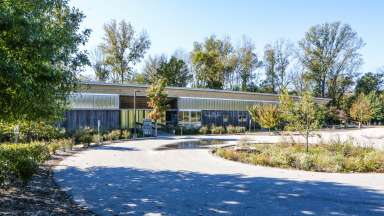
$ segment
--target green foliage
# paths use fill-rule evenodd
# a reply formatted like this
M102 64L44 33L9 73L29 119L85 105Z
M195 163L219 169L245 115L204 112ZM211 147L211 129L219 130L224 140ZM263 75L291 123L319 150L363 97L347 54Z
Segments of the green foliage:
M217 155L227 159L258 165L286 168L291 168L311 171L328 172L373 172L384 173L384 152L370 147L360 147L355 145L352 140L341 141L337 139L336 140L332 140L328 143L314 145L308 153L303 152L305 147L300 144L290 143L278 144L274 145L268 144L258 144L252 145L252 151L240 151L229 148L220 148L215 151Z
M384 81L384 70L377 73L375 73L369 72L364 74L361 78L357 80L355 88L355 94L358 95L362 93L365 93L363 94L367 95L372 92L378 93L379 92L383 89L382 88Z
M119 140L121 135L121 131L119 130L113 130L109 132L106 137L107 139L107 140L111 141L115 140Z
M154 83L148 88L147 92L148 102L148 106L152 109L150 113L149 114L149 118L150 118L155 121L155 136L157 136L157 121L163 119L166 111L168 107L167 93L165 91L166 84L166 80L162 79L160 79L155 83Z
M353 119L359 122L359 128L360 128L362 123L366 123L370 121L372 118L374 114L374 112L371 105L369 100L367 96L363 94L360 94L356 100L352 105L351 109L350 110L350 115L352 118Z
M121 138L126 139L130 139L132 135L131 131L129 130L122 130L121 133Z
M280 105L282 119L286 122L285 129L295 131L299 131L306 139L306 146L308 152L308 140L311 133L315 130L319 128L324 120L324 110L319 108L319 106L315 103L311 93L307 92L304 92L299 101L294 103L289 100L293 100L287 98L287 93L283 93L280 97L281 107ZM289 101L283 101L287 100Z
M246 129L245 127L239 126L234 126L230 125L226 127L226 131L229 135L230 134L245 133Z
M81 143L86 145L87 147L93 140L93 135L95 132L92 128L86 127L84 128L78 129L74 135L74 139L76 143Z
M42 121L33 121L19 120L10 122L0 121L0 130L3 135L0 139L0 141L14 141L14 129L18 124L19 128L19 141L22 142L34 140L48 140L61 138L65 136L65 130L57 127L50 123Z
M367 96L368 101L369 99L370 106L372 110L372 118L371 120L379 121L383 121L384 119L384 94L382 93L381 95L376 92L370 92Z
M147 60L145 65L144 72L144 78L145 82L150 83L155 83L157 80L162 79L166 80L167 85L170 86L180 87L184 87L192 80L192 75L189 70L187 65L184 60L180 59L173 55L169 60L164 56L159 57L151 58L151 57Z
M289 81L288 73L287 69L289 65L292 60L292 44L286 41L282 40L277 40L273 45L267 44L264 51L264 60L265 72L266 78L261 85L264 91L270 93L277 93L288 87Z
M38 165L42 163L49 158L50 154L49 153L48 145L44 143L35 142L28 144L0 144L0 186L3 186L18 179L23 181L25 183L34 173L38 167Z
M197 84L199 87L203 87L217 89L223 89L226 79L226 75L231 73L235 70L236 66L237 59L234 53L234 49L232 45L228 39L222 40L218 39L214 36L210 36L202 43L195 42L193 50L191 54L192 62L194 69L196 73Z
M220 126L215 126L215 125L211 127L211 133L214 134L225 134L225 132L226 132L224 127Z
M254 105L253 107L249 108L249 112L253 120L254 121L260 124L261 127L269 129L274 128L278 125L280 117L279 116L279 111L277 106L276 105L268 104L264 104L260 105Z
M361 54L359 52L364 45L363 41L353 29L349 25L338 22L333 23L326 23L314 26L310 28L303 39L299 43L301 50L300 60L307 72L306 79L314 84L314 96L325 97L329 97L333 100L330 102L337 107L340 106L339 101L349 87L353 84L353 80L357 75L356 71L357 71L362 62Z
M204 134L205 135L209 133L210 131L209 132L209 127L205 126L201 126L203 127L200 127L199 132L200 134Z
M122 83L127 80L132 80L133 76L133 70L132 66L138 63L143 57L146 52L149 48L151 43L146 33L142 32L140 35L136 35L133 26L123 20L118 23L114 20L112 20L111 23L104 25L104 29L105 33L104 42L100 46L104 57L98 62L95 63L95 67L97 63L98 64L106 65L106 70L108 70L109 75L108 77L114 82L120 82Z
M234 59L237 58L237 66L236 71L241 81L241 90L244 91L248 91L252 80L254 76L254 70L262 66L262 62L259 59L255 51L255 46L251 39L244 36L243 36L242 40L241 45L237 50L236 57L233 57Z
M67 0L46 0L24 1L2 0L0 4L1 17L0 26L0 69L1 73L0 80L0 119L7 120L56 120L60 118L65 107L68 94L76 88L76 77L77 73L83 65L89 63L85 52L79 51L78 47L86 42L91 30L78 31L84 15L75 8L70 7Z

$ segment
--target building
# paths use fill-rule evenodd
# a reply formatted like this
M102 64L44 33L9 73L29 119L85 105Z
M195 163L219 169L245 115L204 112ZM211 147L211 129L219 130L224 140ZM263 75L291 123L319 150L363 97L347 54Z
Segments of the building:
M134 111L136 107L136 123L141 124L150 111L147 102L146 91L148 86L144 85L128 84L119 84L88 82L81 83L79 92L73 93L70 97L70 110L66 112L63 126L70 132L86 126L96 128L99 120L102 130L121 129L133 128L135 123L134 118L135 118ZM203 125L211 125L226 126L231 125L248 127L254 124L251 120L250 116L247 111L250 106L257 104L279 104L279 95L273 94L246 92L206 89L171 87L167 87L168 101L169 107L163 120L162 123L166 125L181 125L187 127L199 127ZM326 103L330 100L322 98L315 98L316 102L321 103ZM296 101L299 97L293 96Z

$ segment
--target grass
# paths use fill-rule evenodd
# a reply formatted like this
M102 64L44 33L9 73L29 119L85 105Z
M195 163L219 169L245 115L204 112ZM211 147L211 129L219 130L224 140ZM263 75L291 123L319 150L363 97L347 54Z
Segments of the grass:
M305 150L305 145L301 144L293 143L267 144L256 144L248 145L248 148L237 150L233 148L219 148L215 150L215 154L226 159L252 164L257 165L313 171L324 172L371 172L384 173L384 151L377 150L372 147L368 146L363 147L354 145L353 140L348 140L343 142L339 140L333 140L325 144L311 145L307 154Z

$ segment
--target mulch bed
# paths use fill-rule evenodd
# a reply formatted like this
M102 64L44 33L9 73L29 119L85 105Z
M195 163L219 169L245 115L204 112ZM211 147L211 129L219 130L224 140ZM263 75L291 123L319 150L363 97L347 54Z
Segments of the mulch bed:
M35 216L46 215L79 215L81 216L96 215L86 208L80 206L73 202L71 198L63 191L59 187L53 180L53 176L52 167L59 163L64 157L65 157L73 154L80 150L76 150L69 153L63 153L53 156L51 160L47 161L44 165L40 166L37 172L28 183L27 185L16 184L10 186L6 189L0 189L0 215L31 215Z

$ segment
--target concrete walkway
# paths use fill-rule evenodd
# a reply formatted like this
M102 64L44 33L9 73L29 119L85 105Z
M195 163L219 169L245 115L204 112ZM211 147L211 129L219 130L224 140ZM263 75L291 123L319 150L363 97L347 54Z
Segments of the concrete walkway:
M87 206L96 213L102 215L282 215L384 215L384 174L341 174L319 173L254 166L225 160L211 155L207 149L185 149L156 151L155 149L166 144L178 142L185 139L162 138L150 140L132 141L104 146L88 150L67 158L55 169L54 176L57 183L80 203ZM231 140L239 139L241 136L225 136ZM250 139L268 139L262 136L257 136Z

